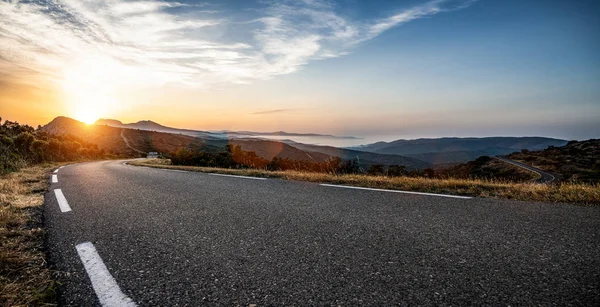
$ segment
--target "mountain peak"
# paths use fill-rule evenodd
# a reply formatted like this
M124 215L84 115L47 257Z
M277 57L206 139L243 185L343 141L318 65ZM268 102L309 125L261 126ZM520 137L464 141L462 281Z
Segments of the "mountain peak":
M99 119L93 124L98 125L118 126L117 127L123 126L123 124L121 121L113 119L106 119L100 118L102 119Z
M77 120L68 117L62 116L58 116L51 121L47 124L42 127L41 130L50 133L58 134L63 133L69 129L76 127L82 127L87 126L86 124Z

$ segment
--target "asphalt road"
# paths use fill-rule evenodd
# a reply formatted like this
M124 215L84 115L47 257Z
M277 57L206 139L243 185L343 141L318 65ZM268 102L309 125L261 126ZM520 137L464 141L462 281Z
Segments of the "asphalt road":
M238 306L378 305L600 305L600 208L486 199L459 199L329 187L311 183L270 179L258 180L127 166L115 161L71 165L61 169L46 198L45 213L50 264L60 278L59 299L61 306L97 306L101 304L93 287L116 290L108 284L93 286L91 278L83 265L94 266L79 256L76 246L90 241L122 293L140 306ZM61 189L72 211L62 212L52 189Z
M540 169L520 162L503 157L500 157L496 156L492 158L494 158L498 159L504 162L520 167L538 174L541 177L536 180L537 183L550 183L557 179L556 178L555 176L545 171Z

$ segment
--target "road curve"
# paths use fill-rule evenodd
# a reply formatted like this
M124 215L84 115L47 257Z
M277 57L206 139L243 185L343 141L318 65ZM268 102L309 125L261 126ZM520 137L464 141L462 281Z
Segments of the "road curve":
M492 157L495 158L504 162L517 166L538 174L541 177L536 180L537 183L544 183L542 184L550 183L556 180L555 176L545 171L540 169L520 162L503 157L496 156Z
M600 208L475 198L462 199L327 187L312 183L271 179L260 180L129 166L117 161L75 164L61 169L46 198L44 209L50 263L59 280L59 302L61 306L98 306L117 297L125 305L153 306L248 305L267 306L302 305L600 305ZM72 210L62 213L53 189L60 189ZM118 286L99 286L90 282L107 276ZM88 271L98 267L108 273L89 275Z

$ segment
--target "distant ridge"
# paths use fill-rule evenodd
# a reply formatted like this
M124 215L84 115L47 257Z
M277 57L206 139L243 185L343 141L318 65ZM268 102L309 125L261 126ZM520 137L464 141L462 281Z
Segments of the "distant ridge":
M112 119L100 119L95 122L96 125L105 125L115 127L163 132L174 133L178 133L198 137L233 138L237 138L257 136L290 136L313 137L317 137L343 139L361 139L353 136L336 136L327 134L305 133L297 133L281 131L269 132L237 131L218 131L214 132L198 130L174 128L165 126L150 120L144 120L133 123L125 124L118 120Z
M134 148L144 152L156 151L168 154L182 148L189 148L215 152L225 150L225 146L231 144L239 145L243 150L256 152L260 157L270 160L275 157L314 162L323 162L334 156L344 159L358 159L361 167L367 169L374 164L391 164L404 165L408 170L423 169L431 165L417 159L395 155L385 155L330 147L327 151L320 152L302 148L280 141L246 137L232 138L215 136L215 134L201 131L177 129L166 127L151 121L143 121L132 124L124 124L117 120L104 119L99 121L94 125L88 125L73 119L65 117L57 117L41 129L44 131L55 134L71 134L85 138L99 145L99 147L107 151L135 156L139 152L133 152L124 141L123 135ZM195 134L181 133L191 131Z
M433 164L456 163L460 163L473 160L481 156L498 155L503 155L518 151L525 149L530 150L541 150L551 146L563 146L567 144L567 140L542 137L496 137L468 138L447 137L443 138L426 138L410 140L406 140L402 139L390 142L379 142L371 144L353 147L353 149L384 154L393 154L411 157L425 161Z

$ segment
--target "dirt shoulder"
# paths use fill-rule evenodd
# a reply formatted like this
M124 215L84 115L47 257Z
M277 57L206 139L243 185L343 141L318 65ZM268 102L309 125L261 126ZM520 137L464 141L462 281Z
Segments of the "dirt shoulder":
M44 245L45 234L43 226L42 206L44 202L44 194L49 186L49 177L52 170L67 163L53 163L27 167L15 172L0 177L0 306L55 306L55 285L50 271L47 266Z

